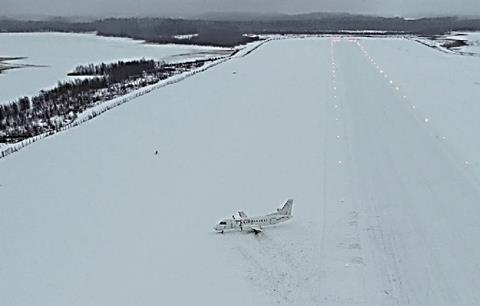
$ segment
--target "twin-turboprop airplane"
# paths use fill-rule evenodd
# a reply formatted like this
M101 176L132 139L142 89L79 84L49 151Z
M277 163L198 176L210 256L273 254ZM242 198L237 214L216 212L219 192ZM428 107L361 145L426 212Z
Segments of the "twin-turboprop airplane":
M277 224L288 220L292 218L292 214L293 200L289 198L282 208L278 208L276 212L263 216L253 217L249 217L242 211L239 212L240 219L238 219L233 216L232 215L232 219L225 219L219 222L213 229L222 234L226 231L232 231L236 230L253 232L256 234L263 232L263 227Z

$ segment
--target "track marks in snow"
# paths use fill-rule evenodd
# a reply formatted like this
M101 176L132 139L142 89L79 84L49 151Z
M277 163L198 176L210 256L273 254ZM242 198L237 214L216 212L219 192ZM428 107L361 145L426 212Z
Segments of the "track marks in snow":
M366 305L367 298L363 290L364 284L362 273L364 268L362 250L362 243L359 238L358 229L355 225L360 217L356 211L354 202L351 197L352 182L351 177L351 156L349 138L347 134L347 115L345 111L345 94L346 90L343 73L344 69L336 56L336 45L342 41L335 38L330 40L330 62L331 80L329 96L325 104L322 118L323 124L324 171L326 172L323 189L324 207L322 245L322 264L323 276L318 290L324 305Z
M351 209L345 214L346 224L346 229L342 241L337 244L338 247L347 250L347 260L343 267L350 268L356 265L363 265L363 258L361 252L361 244L359 232L359 214L356 210L352 201L345 203L345 195L350 193L352 187L348 178L351 174L348 170L351 164L345 165L345 161L350 161L351 158L350 145L347 137L342 137L342 135L346 135L347 127L346 121L347 119L343 108L338 103L345 100L344 94L338 93L335 87L332 101L335 115L334 121L335 132L328 136L335 135L336 141L334 144L342 154L337 161L338 171L345 173L342 175L343 181L342 187L339 191L340 195L336 202L345 210ZM336 86L337 82L338 68L335 53L335 45L344 41L340 39L332 39L331 42L332 81ZM342 94L340 100L338 94Z
M359 159L358 154L360 145L363 149L370 147L371 143L363 143L362 138L377 139L372 133L379 133L379 129L361 133L355 133L358 128L356 123L370 127L376 124L364 124L376 116L380 116L374 121L383 121L388 125L383 114L386 110L382 107L371 113L363 102L365 98L375 101L380 100L382 96L377 97L373 89L378 85L360 81L357 77L352 77L352 71L362 71L359 65L351 66L352 58L340 57L343 67L342 72L346 72L345 87L345 96L340 99L344 102L345 134L356 138L352 144L348 142L345 150L349 151L349 175L353 180L348 191L354 202L349 205L346 238L338 246L350 251L349 261L345 263L345 269L352 269L356 271L357 282L361 283L361 289L365 295L363 301L377 301L372 304L393 305L408 305L408 298L399 299L398 296L406 297L405 291L399 284L402 278L397 266L397 257L396 252L389 239L395 235L383 223L381 214L377 214L368 207L381 202L375 201L371 202L365 198L365 174L371 172L367 169L365 173L361 165L370 164L369 160ZM346 54L346 50L355 50L358 40L341 40L338 44L342 56ZM367 71L365 76L359 77L365 80L370 80ZM376 65L375 61L369 60L371 64ZM375 158L370 160L375 164ZM373 144L372 149L377 150ZM362 86L357 85L364 82ZM381 137L377 138L381 142Z
M254 286L260 288L269 295L273 305L315 305L320 303L320 299L315 288L318 284L319 279L318 270L316 266L318 263L311 260L310 254L315 246L310 244L306 240L294 241L290 241L282 238L282 234L277 235L280 230L275 233L267 233L257 236L249 236L241 235L242 240L235 248L247 264L246 272L246 277L252 282Z

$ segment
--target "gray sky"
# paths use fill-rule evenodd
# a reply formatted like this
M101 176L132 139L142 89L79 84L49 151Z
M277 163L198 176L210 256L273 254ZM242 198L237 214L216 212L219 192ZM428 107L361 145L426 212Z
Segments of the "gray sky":
M426 15L475 15L480 16L480 0L0 0L0 15L41 15L64 16L165 16L186 17L203 13L224 11L229 12L278 13L296 13L326 11L374 14L393 16L416 17Z

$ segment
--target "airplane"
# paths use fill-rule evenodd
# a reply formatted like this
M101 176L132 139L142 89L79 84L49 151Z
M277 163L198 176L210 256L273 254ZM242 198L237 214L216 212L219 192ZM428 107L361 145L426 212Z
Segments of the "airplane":
M252 232L256 234L263 233L263 227L268 226L274 225L279 223L284 222L292 218L293 199L289 199L282 208L278 208L276 212L263 216L253 217L249 217L242 211L238 212L240 219L236 219L234 215L231 219L225 219L221 220L218 224L214 226L214 230L222 234L226 231L233 231L237 230L242 231Z

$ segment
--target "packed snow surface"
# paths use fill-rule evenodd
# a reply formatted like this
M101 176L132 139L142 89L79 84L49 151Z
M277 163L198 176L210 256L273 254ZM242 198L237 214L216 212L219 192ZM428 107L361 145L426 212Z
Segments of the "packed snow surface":
M0 103L8 103L15 99L26 95L30 96L36 94L41 90L51 88L59 81L67 80L67 73L71 72L76 66L93 63L112 62L120 60L139 59L143 57L150 59L173 61L201 58L212 56L224 55L226 49L213 47L146 44L140 41L123 38L109 38L97 36L93 34L49 33L0 33L0 57L27 57L23 60L12 61L9 63L34 65L39 67L30 67L4 71L0 76Z
M476 58L442 53L406 39L366 39L314 38L271 41L245 57L236 58L193 77L134 100L76 128L40 141L0 161L0 293L2 305L118 305L419 305L480 305L480 221L479 118L480 113L478 75L480 63ZM293 221L265 230L265 234L257 236L243 233L215 234L212 229L216 221L242 210L253 216L271 212L291 196L295 200Z

